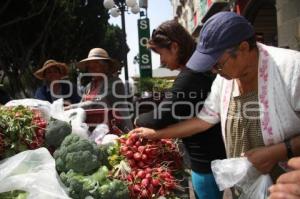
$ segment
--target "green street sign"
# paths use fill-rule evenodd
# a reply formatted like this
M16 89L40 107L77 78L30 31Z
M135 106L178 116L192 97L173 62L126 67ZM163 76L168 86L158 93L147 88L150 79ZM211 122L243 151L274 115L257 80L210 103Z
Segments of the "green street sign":
M147 49L147 44L150 37L150 27L149 20L148 18L138 19L138 25L139 45L139 56L140 74L140 78L151 77L152 77L152 68L151 53L150 49Z

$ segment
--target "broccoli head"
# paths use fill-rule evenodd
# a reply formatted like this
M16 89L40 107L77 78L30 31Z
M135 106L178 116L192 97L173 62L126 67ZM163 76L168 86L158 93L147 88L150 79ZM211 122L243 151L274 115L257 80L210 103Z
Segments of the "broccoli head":
M122 181L118 180L115 180L111 181L107 184L102 185L98 190L101 195L101 198L104 199L109 199L113 198L118 199L129 199L129 192L127 187Z
M101 198L101 194L99 191L101 184L106 184L110 182L107 177L108 175L108 170L106 166L102 166L104 167L99 168L96 172L91 175L85 175L77 173L76 174L73 170L69 170L67 173L63 172L59 175L62 181L68 188L68 192L71 197L75 199L83 199L87 197L88 196L90 196L96 199L97 198Z
M72 129L71 125L64 121L58 120L53 118L52 117L47 126L45 136L45 142L48 146L52 146L56 148L60 146L62 142L67 135L71 134Z
M99 150L95 144L74 134L71 134L64 139L59 149L56 150L53 155L56 161L56 167L59 172L66 172L72 169L74 172L81 173L87 175L92 173L100 167L100 163Z

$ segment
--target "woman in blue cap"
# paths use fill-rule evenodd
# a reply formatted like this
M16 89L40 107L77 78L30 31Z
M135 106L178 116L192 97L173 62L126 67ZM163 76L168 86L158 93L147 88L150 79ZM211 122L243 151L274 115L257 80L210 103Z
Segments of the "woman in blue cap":
M153 139L179 137L185 137L208 130L220 121L228 158L244 156L262 173L270 173L274 181L286 169L281 162L300 154L300 55L299 51L288 50L264 45L255 41L255 33L250 23L243 17L231 12L221 12L211 17L204 25L200 34L200 39L196 50L187 64L188 68L201 72L211 70L218 74L211 88L211 92L197 117L158 131L145 128L139 128L133 131L146 138ZM238 191L235 195L239 195Z

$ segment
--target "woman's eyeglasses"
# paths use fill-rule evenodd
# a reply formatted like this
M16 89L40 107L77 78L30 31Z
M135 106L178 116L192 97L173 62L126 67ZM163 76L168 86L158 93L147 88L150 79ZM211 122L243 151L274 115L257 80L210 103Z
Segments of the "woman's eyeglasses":
M219 63L217 62L213 67L213 69L217 70L218 72L222 71L224 67L228 61L230 57L230 54L223 63Z

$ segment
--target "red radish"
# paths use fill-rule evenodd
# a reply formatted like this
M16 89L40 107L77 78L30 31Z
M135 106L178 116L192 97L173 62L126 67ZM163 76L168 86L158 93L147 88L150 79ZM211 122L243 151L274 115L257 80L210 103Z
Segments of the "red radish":
M127 139L125 143L127 146L132 146L133 144L132 140L128 139Z
M128 151L128 147L126 146L121 146L120 149L122 153L126 153Z
M153 178L151 182L152 185L156 187L157 185L158 187L160 183L158 179Z
M145 169L146 174L147 173L151 173L152 171L152 169L148 167L148 168Z
M133 168L136 167L136 164L134 160L132 159L128 159L128 161L127 159L128 163L132 169Z
M136 184L133 186L133 190L136 192L140 192L141 190L140 186Z
M146 173L142 170L141 170L137 173L137 177L140 177L138 178L143 179L146 175Z
M139 136L135 133L134 133L130 135L129 138L131 140L134 142L136 142L138 140Z
M141 198L149 198L149 194L145 188L144 190L142 190L141 194Z
M127 175L127 180L128 182L132 182L133 180L133 179L132 175L128 174L130 175Z
M138 149L134 144L131 148L131 149L133 152L137 152L137 148Z
M141 142L140 141L136 141L135 144L136 147L140 147L141 146Z
M142 158L140 158L144 161L148 159L147 155L146 154L142 154Z
M142 158L140 153L136 152L135 154L134 152L133 158L138 161L142 160L140 159Z
M133 177L137 175L137 170L133 170L132 169L131 174Z
M138 149L139 152L142 153L144 152L145 148L145 146L139 146Z
M127 151L126 153L126 157L129 159L133 157L133 152L131 151Z
M137 164L139 168L144 168L145 167L145 163L141 161L140 160Z
M150 182L147 188L148 191L150 196L152 196L153 192L154 192L154 188L152 184Z
M146 148L145 151L146 154L150 154L151 150L150 148Z
M145 178L150 179L152 178L151 174L149 173L148 172L145 176ZM146 172L145 171L145 173L146 173Z
M120 143L124 144L124 142L125 144L127 139L123 137L122 137L120 138L119 139Z
M141 181L141 186L146 188L149 184L149 180L146 178Z

